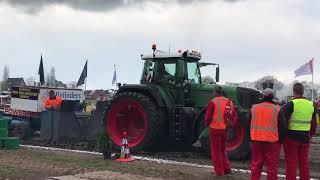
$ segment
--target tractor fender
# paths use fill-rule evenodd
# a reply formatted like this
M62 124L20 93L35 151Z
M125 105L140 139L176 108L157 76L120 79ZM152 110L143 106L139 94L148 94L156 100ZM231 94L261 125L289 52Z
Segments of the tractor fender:
M153 99L159 107L167 107L168 105L162 97L160 91L159 93L159 89L151 85L139 84L125 84L118 89L117 94L119 93L126 92L138 92L143 94Z

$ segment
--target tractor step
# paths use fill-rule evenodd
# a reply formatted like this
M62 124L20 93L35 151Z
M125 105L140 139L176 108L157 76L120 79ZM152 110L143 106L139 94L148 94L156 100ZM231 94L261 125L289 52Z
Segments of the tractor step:
M182 129L181 125L182 121L182 111L181 107L174 107L172 111L172 118L170 131L170 135L175 141L179 141L183 140L182 135Z
M0 149L18 149L20 146L20 139L17 137L9 137L7 138L0 138Z
M192 138L192 130L194 119L194 109L191 107L177 106L172 109L172 112L170 124L170 138L176 142L180 143L189 143L189 142Z

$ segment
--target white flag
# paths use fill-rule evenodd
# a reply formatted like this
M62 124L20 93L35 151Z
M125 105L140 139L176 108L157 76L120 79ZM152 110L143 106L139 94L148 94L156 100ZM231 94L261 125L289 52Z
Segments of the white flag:
M114 67L114 72L112 81L112 85L115 85L116 81L117 83L117 78L115 64Z
M306 75L312 75L313 73L313 64L314 58L313 58L307 63L306 63L298 68L298 69L294 71L295 77Z

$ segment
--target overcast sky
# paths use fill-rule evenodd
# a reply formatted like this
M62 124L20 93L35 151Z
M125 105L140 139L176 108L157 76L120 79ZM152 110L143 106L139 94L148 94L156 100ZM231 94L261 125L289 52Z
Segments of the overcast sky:
M169 43L173 52L179 49L202 50L203 61L214 62L221 64L221 82L253 81L266 75L273 75L284 81L290 81L294 79L293 71L313 57L315 58L315 82L320 82L320 0L314 0L215 0L90 0L0 0L0 76L4 65L9 65L11 77L38 77L37 73L41 54L43 54L45 71L49 71L50 67L55 66L57 79L66 82L78 80L86 59L88 59L88 88L112 88L113 64L117 67L118 82L127 83L139 83L143 63L140 59L140 53L152 53L151 44L156 42L159 49L168 50ZM306 77L297 80L311 79Z

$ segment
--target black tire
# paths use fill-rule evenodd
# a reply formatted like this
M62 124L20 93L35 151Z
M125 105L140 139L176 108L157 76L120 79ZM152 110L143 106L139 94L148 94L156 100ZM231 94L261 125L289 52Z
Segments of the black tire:
M243 133L242 134L242 141L238 143L240 144L233 150L227 152L228 156L230 159L239 160L247 160L251 152L250 141L250 128L248 112L244 111L238 111L238 122L239 122L238 126L232 127L234 131L235 129L233 128L242 128Z
M163 110L161 110L151 98L141 93L135 92L122 92L120 93L115 95L111 101L107 104L105 113L104 117L104 121L105 125L108 125L108 121L109 121L108 117L113 107L113 105L117 103L118 101L133 100L139 103L143 108L147 116L147 131L143 140L138 144L136 146L130 147L130 151L136 151L145 150L151 148L160 142L160 139L163 138L163 135L165 131L164 127L165 123L163 113L164 115ZM111 139L112 147L118 149L121 147L118 145L110 138ZM129 142L130 144L130 139Z
M18 137L21 139L26 140L30 138L31 136L31 130L29 126L25 124L16 124L13 128L11 132L9 134L11 135L9 136Z

